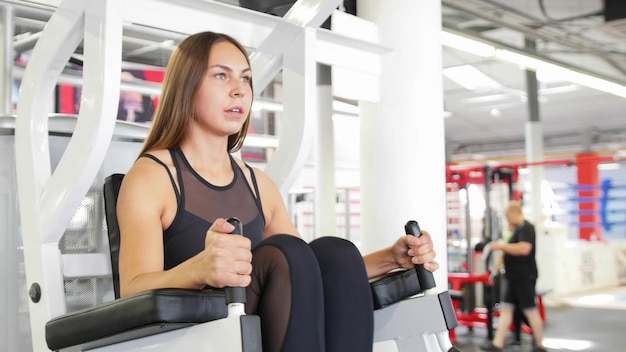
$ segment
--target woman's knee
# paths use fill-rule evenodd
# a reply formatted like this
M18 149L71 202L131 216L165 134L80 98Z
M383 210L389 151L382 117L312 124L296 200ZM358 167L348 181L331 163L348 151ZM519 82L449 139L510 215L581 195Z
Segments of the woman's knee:
M258 301L258 313L261 317L264 345L268 350L279 350L293 351L301 349L302 343L309 347L305 350L318 351L323 350L324 342L324 312L323 287L320 269L314 254L308 244L299 238L288 235L275 235L264 240L253 251L253 283L257 293L252 298ZM269 346L279 346L274 348L267 348Z
M320 276L318 263L316 257L311 248L307 243L300 238L290 235L274 235L262 241L253 251L253 265L258 252L260 257L264 257L261 253L265 251L264 247L269 247L280 252L285 259L292 279L300 277L309 277L310 280L315 280L315 278Z
M321 266L326 265L338 266L354 264L355 261L360 262L363 260L359 250L351 241L337 237L321 237L311 242L310 246L317 258L317 259Z
M274 246L284 251L290 250L305 251L307 250L308 246L306 242L300 238L292 235L282 234L278 234L269 237L265 239L261 242L257 248L266 245Z

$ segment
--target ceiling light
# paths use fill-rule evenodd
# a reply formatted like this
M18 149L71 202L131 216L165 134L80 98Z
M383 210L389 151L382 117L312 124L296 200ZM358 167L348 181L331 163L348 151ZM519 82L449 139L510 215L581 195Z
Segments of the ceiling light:
M582 73L570 70L566 71L566 79L573 83L574 83L594 89L626 98L626 86Z
M488 39L483 39L479 40L462 35L449 32L451 30L447 29L441 35L442 45L464 51L478 56L498 59L518 65L525 69L534 70L540 75L546 75L550 77L559 77L563 80L594 89L626 98L626 85L579 69L574 69L563 63L533 55L511 47L507 47L503 44L497 44L498 46L487 43Z
M548 70L555 73L566 71L567 69L562 67L528 55L519 53L504 49L497 49L495 54L495 58L512 63L518 65L522 68L536 71L543 70Z
M493 57L495 54L495 47L491 45L487 44L468 38L458 35L443 31L442 31L440 35L442 45L460 50L466 52L479 56L484 57Z
M473 90L483 88L496 88L500 86L500 84L491 78L484 74L474 67L469 65L463 65L454 67L446 68L443 70L443 74L458 84L470 90Z
M550 77L560 77L562 80L571 82L579 85L620 96L626 98L626 86L584 73L575 71L537 58L522 54L513 52L509 50L497 49L496 54L497 58L522 66L522 67L536 71L538 75Z
M536 72L537 78L538 81L544 83L564 82L565 80L562 75L561 76L557 70L557 72L548 70L542 70Z
M462 99L463 103L468 104L475 104L492 103L506 100L516 98L516 95L508 93L500 93L498 94L494 94L484 95L470 98Z
M573 84L568 84L564 86L550 87L543 88L539 90L539 94L542 95L561 94L566 93L570 93L581 89L580 86Z

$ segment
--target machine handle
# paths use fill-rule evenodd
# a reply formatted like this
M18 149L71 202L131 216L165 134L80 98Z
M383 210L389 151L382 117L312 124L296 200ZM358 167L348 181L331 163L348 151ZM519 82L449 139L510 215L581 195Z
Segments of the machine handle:
M449 294L438 294L439 301L441 306L443 317L446 322L447 329L452 329L458 325L455 312ZM426 294L434 295L434 290L429 290L437 286L436 285L433 273L424 268L423 264L416 264L415 267L419 283L422 290L426 291ZM436 339L439 347L438 351L457 352L461 352L453 346L448 331L442 331L437 333L436 334ZM410 220L405 225L405 229L406 233L417 237L421 237L422 233L418 223L414 220Z
M433 273L429 271L425 268L423 264L416 264L415 268L420 286L422 290L427 290L436 287L436 285ZM411 220L406 223L405 228L406 233L415 236L419 238L422 234L418 223L414 220Z
M246 303L246 293L244 287L226 287L225 292L226 304L229 305L233 303ZM230 234L237 235L243 235L243 229L241 221L237 217L232 217L225 220L234 226L236 228Z

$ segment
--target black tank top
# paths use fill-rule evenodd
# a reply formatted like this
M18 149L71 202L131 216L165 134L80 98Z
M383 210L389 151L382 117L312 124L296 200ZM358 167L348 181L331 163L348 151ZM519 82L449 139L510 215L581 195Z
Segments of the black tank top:
M164 257L164 271L172 268L195 255L204 249L204 244L206 233L216 218L238 217L243 225L243 234L252 241L252 248L256 247L262 240L265 226L265 222L256 179L252 168L246 165L250 171L254 192L251 188L243 172L234 159L230 157L232 168L234 172L233 180L227 186L215 186L208 182L195 172L180 149L169 149L176 171L179 188L177 188L169 168L160 160L149 154L141 155L150 158L165 167L170 177L177 199L177 212L170 226L163 233Z

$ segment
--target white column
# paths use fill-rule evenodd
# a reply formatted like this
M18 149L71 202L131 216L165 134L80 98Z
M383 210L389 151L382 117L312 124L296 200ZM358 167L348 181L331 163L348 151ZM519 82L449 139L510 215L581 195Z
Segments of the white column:
M336 199L335 176L334 139L334 133L332 117L333 109L332 104L331 73L330 67L318 64L317 69L317 116L315 142L315 166L316 170L315 199L315 237L337 235L336 226Z
M538 165L529 167L530 193L530 209L525 214L529 220L535 225L536 236L535 243L536 249L535 256L539 272L537 287L541 288L551 288L554 282L555 268L554 257L553 238L546 237L545 232L541 186L544 177L543 166ZM542 127L540 121L527 121L525 127L526 153L526 160L532 164L542 162L544 152Z
M542 193L543 171L543 166L542 166L544 150L538 91L538 82L536 72L531 70L526 70L526 78L529 118L525 125L526 159L533 166L529 167L530 187L530 211L526 215L535 226L536 235L535 242L535 257L538 267L539 272L538 287L548 288L552 285L555 265L554 260L554 246L550 245L551 238L545 237ZM525 38L525 45L528 51L536 51L536 44L534 40L530 38Z
M303 167L310 152L313 141L313 130L317 107L315 99L310 99L315 93L315 73L316 69L315 56L315 30L311 28L305 28L289 45L283 56L283 104L284 108L279 141L279 146L273 154L264 171L273 179L283 196L287 194Z
M541 198L541 186L543 178L543 168L540 164L543 160L543 137L541 121L527 121L525 125L526 157L527 162L534 166L529 167L530 184L531 188L530 195L531 196L530 213L526 214L529 220L537 224L541 223L543 219L543 206Z
M357 7L359 16L378 24L380 45L391 48L392 52L383 56L380 78L380 101L376 103L360 103L361 129L361 228L363 239L362 249L366 253L389 245L404 233L404 223L411 219L417 220L423 229L428 230L433 237L441 266L435 275L439 287L445 286L447 281L445 154L441 49L440 41L441 21L441 2L433 0L419 1L394 0L388 1L360 0Z

